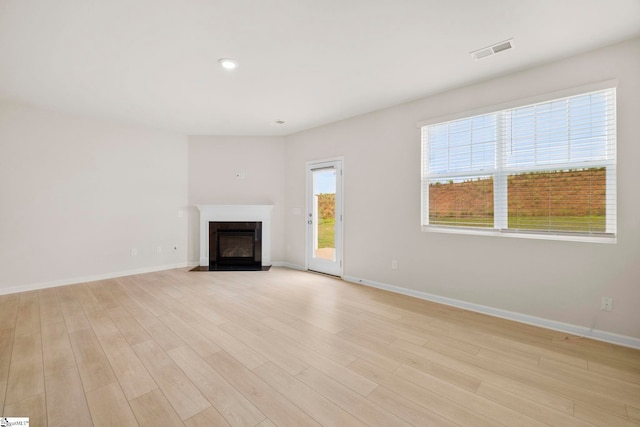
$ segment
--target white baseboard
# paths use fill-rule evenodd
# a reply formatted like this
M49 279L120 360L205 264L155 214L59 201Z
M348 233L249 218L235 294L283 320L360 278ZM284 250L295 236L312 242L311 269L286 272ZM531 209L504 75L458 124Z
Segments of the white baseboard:
M148 267L130 270L80 277L67 278L54 281L37 283L0 289L0 295L29 291L38 290L54 287L110 279L120 277L154 272L179 268L197 266L198 263L183 262L174 264Z
M281 261L274 261L273 263L272 261L272 266L277 267L283 267L291 269L305 271L306 269L305 267L290 263Z
M542 318L472 303L409 289L361 278L350 276L344 276L343 280L417 298L447 305L518 322L588 338L632 348L640 349L640 339L632 337L565 323Z

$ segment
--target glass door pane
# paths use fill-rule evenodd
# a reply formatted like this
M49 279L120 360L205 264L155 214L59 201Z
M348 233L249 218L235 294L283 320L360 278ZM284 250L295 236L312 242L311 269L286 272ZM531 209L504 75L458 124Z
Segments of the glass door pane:
M315 224L313 235L314 250L313 251L313 257L333 261L335 261L336 253L335 246L336 180L336 170L333 166L328 168L318 169L312 170L313 182L313 224Z

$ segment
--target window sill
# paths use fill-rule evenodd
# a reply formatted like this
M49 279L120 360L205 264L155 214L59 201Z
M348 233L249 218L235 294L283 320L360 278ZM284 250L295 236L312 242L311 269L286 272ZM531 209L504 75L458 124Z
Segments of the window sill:
M488 229L484 229L469 227L450 227L442 226L422 225L422 231L424 232L473 235L505 237L510 238L519 238L545 240L553 240L579 242L613 244L617 244L617 237L611 234L601 235L575 234L570 233L564 234L556 234L541 232L525 232L508 230Z

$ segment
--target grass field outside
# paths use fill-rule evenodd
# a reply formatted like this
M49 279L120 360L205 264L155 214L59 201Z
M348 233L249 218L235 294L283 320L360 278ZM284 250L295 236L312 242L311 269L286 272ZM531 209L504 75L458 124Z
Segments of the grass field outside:
M335 248L335 218L329 219L321 219L318 224L318 249L327 248Z
M508 218L508 225L509 229L529 230L543 230L558 231L581 232L606 232L605 216L556 216L552 217L546 216L523 216L515 217ZM461 226L493 228L493 217L450 218L446 217L436 218L431 217L429 221L431 225L454 226Z
M460 180L431 180L429 186L429 223L434 225L478 227L494 228L494 211L505 208L509 215L508 228L514 230L544 230L552 232L566 232L595 233L606 232L606 212L607 206L606 167L545 171L514 174L507 177L507 206L495 206L494 181L492 176L482 176Z

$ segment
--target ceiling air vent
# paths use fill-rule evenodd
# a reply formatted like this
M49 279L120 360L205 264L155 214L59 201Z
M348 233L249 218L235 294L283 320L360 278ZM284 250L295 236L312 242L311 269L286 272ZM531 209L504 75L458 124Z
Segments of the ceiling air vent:
M479 60L493 55L510 49L514 47L513 39L508 39L510 40L503 41L495 44L491 46L487 47L471 52L472 57L476 60Z

